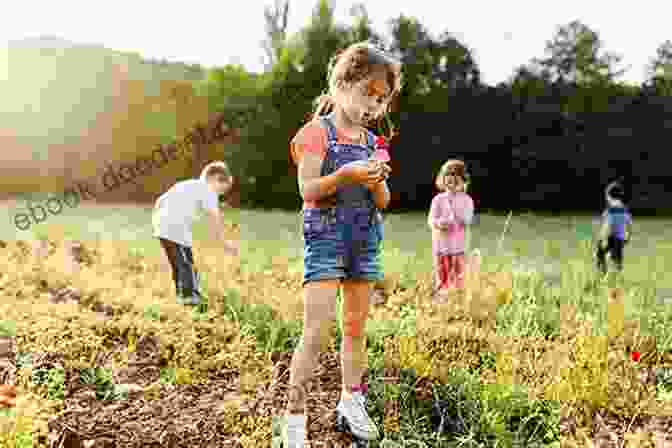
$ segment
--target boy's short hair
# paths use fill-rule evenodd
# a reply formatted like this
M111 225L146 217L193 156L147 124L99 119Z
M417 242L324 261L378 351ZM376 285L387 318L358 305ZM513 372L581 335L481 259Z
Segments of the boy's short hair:
M225 162L221 161L215 161L206 165L202 171L200 178L205 181L209 178L216 175L221 174L229 178L232 178L230 170L228 166Z
M624 201L625 199L625 190L622 182L623 178L619 178L619 179L611 183L607 186L605 190L605 194L608 199L614 199Z

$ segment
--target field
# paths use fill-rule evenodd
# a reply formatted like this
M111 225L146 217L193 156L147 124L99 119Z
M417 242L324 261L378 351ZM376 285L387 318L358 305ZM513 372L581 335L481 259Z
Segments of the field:
M3 437L0 447L47 446L60 441L71 446L177 447L271 446L276 415L284 404L291 351L300 338L302 253L298 213L227 210L229 237L240 242L240 257L228 255L208 236L207 227L200 222L195 231L195 259L202 273L207 302L194 310L175 304L170 274L157 243L151 239L149 208L122 206L83 206L36 226L30 234L17 234L9 223L1 224L0 275L0 330L14 353L4 357L0 340L0 381L18 385L18 406L0 416ZM431 265L429 231L422 213L386 216L384 252L385 281L378 285L367 328L369 359L369 412L385 432L385 441L370 446L464 447L621 446L672 446L672 377L666 369L672 359L672 333L669 329L672 279L668 274L672 260L672 227L667 220L637 219L633 241L626 248L625 276L597 282L585 239L593 225L591 216L541 216L513 214L506 227L507 215L482 215L472 231L472 246L480 249L484 264L469 284L469 296L454 296L446 305L433 304L430 298ZM312 446L346 446L349 439L333 430L335 406L340 392L339 330L330 353L322 354L308 404ZM447 431L442 437L433 429L432 406L440 402ZM72 262L63 238L81 240L80 262ZM31 237L48 241L41 249L32 248L27 242ZM639 363L632 360L631 352L641 352Z

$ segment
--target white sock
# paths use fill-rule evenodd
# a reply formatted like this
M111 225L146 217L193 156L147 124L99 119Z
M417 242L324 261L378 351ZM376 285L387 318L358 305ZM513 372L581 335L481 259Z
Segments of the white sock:
M290 414L288 411L286 414L287 421L289 425L294 426L301 424L305 426L306 422L307 419L305 414L301 413L302 414Z
M290 439L288 442L291 444L298 442L304 444L307 433L306 435L306 414L292 414L286 413L287 428L290 429L289 434Z

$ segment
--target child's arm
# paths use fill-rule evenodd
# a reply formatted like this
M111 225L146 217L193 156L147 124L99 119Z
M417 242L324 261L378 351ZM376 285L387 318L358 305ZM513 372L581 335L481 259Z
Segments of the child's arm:
M610 227L610 221L609 216L606 212L603 216L602 224L599 235L599 241L602 243L606 243L607 240L609 235Z
M298 175L299 173L299 190L303 199L309 201L317 201L323 198L335 194L340 186L352 184L361 184L372 183L377 180L378 174L376 169L371 166L352 163L344 165L335 172L325 176L321 176L322 157L311 152L305 152L299 164Z
M438 222L440 215L440 204L437 195L432 201L430 208L430 211L428 215L428 226L433 230L440 230Z
M334 194L338 188L346 183L344 177L339 171L326 176L321 176L321 170L322 158L315 154L306 152L303 156L299 165L298 171L299 183L299 190L300 194L304 200L315 201Z
M219 204L219 196L213 191L208 190L206 194L201 199L199 202L200 207L210 219L210 232L216 239L224 239L223 216Z
M325 176L321 176L322 163L327 151L328 144L327 139L327 130L319 124L310 124L301 129L294 138L291 143L292 156L298 166L298 181L300 195L304 201L318 201L326 197L331 196L343 185L373 183L378 180L378 169L372 164L364 164L350 163L343 166L333 173Z
M343 182L342 178L334 173L327 176L321 176L321 165L327 149L327 142L326 129L318 124L309 124L300 130L292 140L290 147L293 158L298 168L298 185L300 195L304 201L317 201L322 198L333 194Z
M211 231L214 238L223 243L225 251L230 254L236 255L238 252L235 242L227 240L224 230L223 222L223 215L221 211L218 207L213 208L207 208L206 212L209 216L211 220Z
M382 210L386 209L389 204L391 196L389 189L385 180L384 180L370 188L370 189L373 194L375 204L378 209Z
M473 221L474 211L474 206L473 199L467 195L466 198L467 199L465 205L459 218L465 226L465 254L469 254L471 249L471 225Z
M467 226L471 225L473 220L474 212L474 207L473 200L467 194L460 205L453 208L457 221Z
M210 219L211 229L212 235L215 239L220 240L224 240L225 238L223 222L223 215L219 208L215 207L216 208L207 208L206 212Z

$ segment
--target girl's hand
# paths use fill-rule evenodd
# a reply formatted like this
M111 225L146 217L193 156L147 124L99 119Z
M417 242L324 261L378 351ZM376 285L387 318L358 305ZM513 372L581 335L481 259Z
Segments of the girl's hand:
M388 163L380 161L375 162L377 163L381 170L382 174L385 179L387 179L392 170Z
M438 225L441 230L448 230L448 229L453 221L450 219L441 219L440 221L439 219Z
M341 167L338 171L339 176L343 177L348 183L361 184L374 184L381 181L382 171L378 165L365 160L363 161L358 161L349 163Z
M371 191L379 185L379 184L388 179L391 169L388 164L383 162L375 160L371 162L378 167L379 177L372 183L367 183L366 185Z

